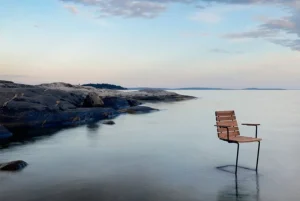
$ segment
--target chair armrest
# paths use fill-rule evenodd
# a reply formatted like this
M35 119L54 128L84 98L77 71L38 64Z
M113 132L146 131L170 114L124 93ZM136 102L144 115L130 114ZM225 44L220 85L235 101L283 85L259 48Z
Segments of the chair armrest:
M260 124L246 123L242 123L242 125L251 126L255 126L256 130L255 131L255 138L257 138L258 130L258 126L260 126Z
M251 126L259 126L261 124L248 123L242 123L242 125Z
M223 125L214 125L214 126L222 128L226 128L227 130L227 139L229 142L229 127L231 126ZM219 138L219 133L218 136Z

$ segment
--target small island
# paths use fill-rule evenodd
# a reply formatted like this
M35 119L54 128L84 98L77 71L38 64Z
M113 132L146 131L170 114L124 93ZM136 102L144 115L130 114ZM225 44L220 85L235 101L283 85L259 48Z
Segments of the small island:
M245 88L243 89L241 90L285 90L287 89L279 88Z
M119 90L126 90L128 89L121 86L112 84L103 83L101 84L96 83L98 84L88 83L90 84L84 84L80 86L88 86L93 87L99 89L104 89Z

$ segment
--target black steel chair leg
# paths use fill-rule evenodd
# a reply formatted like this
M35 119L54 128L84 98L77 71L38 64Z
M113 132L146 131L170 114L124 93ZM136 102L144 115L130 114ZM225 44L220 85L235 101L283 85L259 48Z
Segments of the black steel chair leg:
M239 156L239 143L237 143L237 150L236 163L235 174L237 174L238 158Z
M259 156L260 150L260 140L258 143L257 159L256 166L256 173L258 169L258 167Z

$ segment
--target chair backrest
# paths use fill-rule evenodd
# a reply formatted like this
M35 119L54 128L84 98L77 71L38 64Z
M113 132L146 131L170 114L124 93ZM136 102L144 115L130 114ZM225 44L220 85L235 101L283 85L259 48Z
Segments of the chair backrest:
M230 126L228 129L229 129L229 136L235 136L240 135L238 125L234 111L216 111L215 113L216 119L216 123L217 125L221 125ZM219 138L227 138L227 132L227 128L221 128L217 127L217 130Z

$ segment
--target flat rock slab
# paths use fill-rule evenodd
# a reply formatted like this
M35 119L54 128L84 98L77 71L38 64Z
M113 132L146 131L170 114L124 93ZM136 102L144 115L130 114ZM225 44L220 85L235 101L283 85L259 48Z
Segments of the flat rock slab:
M109 107L117 110L118 109L124 109L130 107L128 100L124 98L118 97L105 97L103 98L102 98L105 107Z
M75 126L93 122L101 120L113 118L119 114L118 112L111 108L78 108L76 109L59 112L48 112L34 111L15 113L8 113L4 116L0 112L0 120L3 125L10 129L19 128L23 127L24 128L32 129L41 128L61 128L71 126Z
M123 113L134 114L141 114L148 113L156 111L160 111L157 109L146 106L133 106L135 107L126 108L128 109L119 110L119 112Z
M15 161L14 161L0 164L0 171L17 171L21 170L27 166L28 165L25 161L19 160Z

